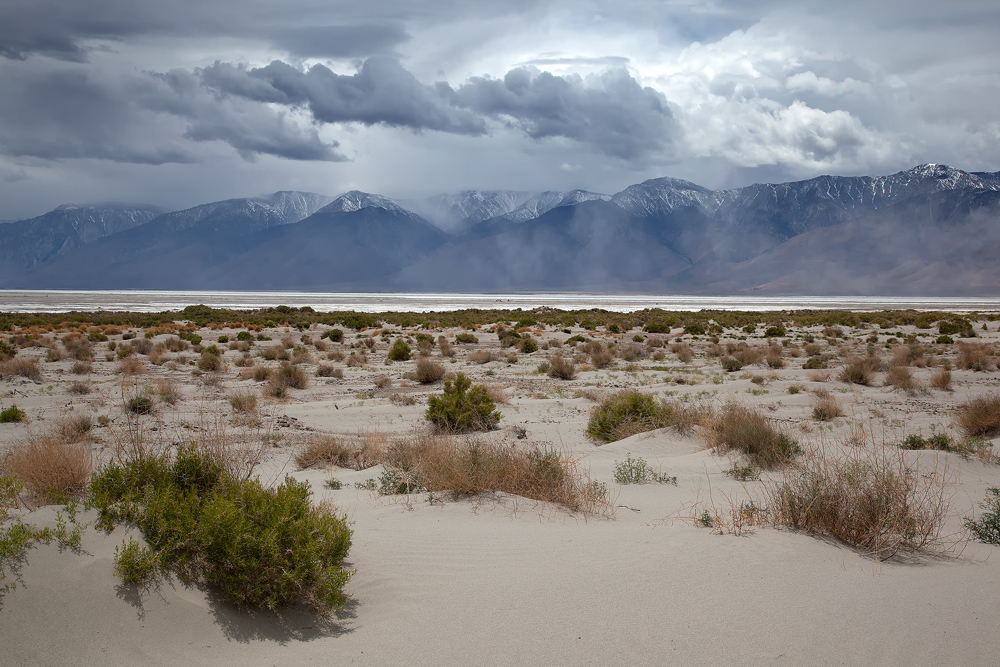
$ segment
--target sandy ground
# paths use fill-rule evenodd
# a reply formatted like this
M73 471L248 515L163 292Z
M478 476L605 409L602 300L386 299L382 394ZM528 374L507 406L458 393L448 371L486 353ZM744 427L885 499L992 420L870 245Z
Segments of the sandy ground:
M500 496L430 502L427 494L383 497L353 485L378 475L379 470L297 469L291 459L298 446L318 433L353 435L376 430L393 438L425 429L426 396L441 392L441 382L424 386L406 378L416 362L383 363L393 339L417 332L395 329L377 341L365 367L350 367L326 355L354 350L359 332L347 331L343 342L321 350L305 345L312 361L303 365L311 377L320 362L342 369L343 378L310 377L310 386L279 400L261 397L259 411L271 443L258 474L270 482L289 474L312 483L316 499L331 499L352 521L350 605L327 623L301 608L253 613L235 609L210 589L187 587L170 578L144 591L118 582L112 571L114 550L130 532L120 528L110 535L87 530L81 555L60 551L54 544L34 547L17 571L19 586L0 597L0 663L7 665L143 664L572 665L608 664L995 665L1000 656L999 555L994 547L967 540L961 526L991 486L1000 486L1000 465L942 452L906 452L908 464L948 475L950 510L944 533L954 535L943 551L879 562L832 540L761 526L736 535L695 526L691 517L756 493L759 482L739 483L724 473L736 460L707 451L700 434L658 430L599 446L584 435L589 414L601 392L630 387L674 400L719 406L731 399L758 407L807 447L843 447L861 423L886 443L941 430L958 435L951 418L956 404L1000 387L1000 372L953 369L952 390L926 389L909 393L884 385L885 371L868 388L836 380L844 358L852 349L864 354L872 330L844 329L842 338L828 338L820 328L790 330L782 369L759 363L728 374L708 352L709 340L663 335L666 347L643 347L646 357L596 370L584 364L574 380L556 380L536 371L547 355L568 345L477 365L466 358L478 349L501 353L496 336L479 329L477 344L455 345L456 357L442 358L435 345L433 360L506 390L499 436L514 443L552 445L579 457L593 479L609 485L610 512L586 516L522 498ZM13 450L66 415L87 414L110 423L92 430L95 457L106 457L121 420L121 375L100 342L91 373L73 375L73 359L46 361L47 348L26 348L21 354L42 359L42 382L7 376L0 384L0 408L15 403L29 414L29 423L0 425L0 448ZM158 405L156 434L176 439L222 414L224 421L236 418L225 397L238 390L260 391L260 382L240 379L239 350L225 351L223 371L197 374L192 350L166 354L158 365L137 354L146 372L124 380L126 385L151 386L159 377L174 380L182 391L179 402ZM677 477L677 484L618 485L612 471L627 455L644 458L658 471ZM913 375L924 385L942 362L956 363L956 346L934 347L935 330ZM800 367L808 357L798 351L809 333L825 352L837 352L826 380ZM539 344L580 334L624 346L637 334L550 330L531 333ZM813 419L814 390L827 389L846 414L826 423ZM877 353L889 360L888 338L931 333L903 327L878 334ZM270 330L255 350L286 338L299 345L303 331ZM54 525L56 507L43 507L27 515L37 525ZM978 324L979 343L998 343L997 323ZM688 342L695 356L683 362L668 345ZM202 329L203 346L237 331ZM69 394L72 381L92 382L91 394ZM728 331L718 341L735 343L742 332ZM334 492L323 485L333 476L344 484ZM766 346L764 338L750 336L749 345ZM323 329L304 332L316 341ZM432 331L451 338L459 331Z

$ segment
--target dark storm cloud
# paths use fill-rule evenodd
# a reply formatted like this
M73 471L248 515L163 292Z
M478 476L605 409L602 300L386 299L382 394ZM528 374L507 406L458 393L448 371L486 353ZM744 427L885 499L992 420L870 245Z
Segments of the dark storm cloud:
M390 53L398 46L406 42L409 37L400 26L371 24L351 25L309 26L284 28L276 30L270 37L275 45L297 57L350 58L379 53Z
M163 74L141 73L125 77L100 77L84 66L51 62L34 65L30 76L9 76L10 65L0 68L0 81L5 93L0 98L0 153L18 157L32 157L52 160L70 158L94 158L138 164L188 163L200 160L194 144L211 141L225 142L247 159L261 153L297 160L335 161L345 159L334 151L336 144L323 143L314 127L302 127L286 114L263 105L240 100L218 100L192 72L174 71ZM14 67L29 67L28 62Z
M510 70L503 79L476 77L455 89L444 85L440 86L456 105L472 109L485 115L506 120L520 128L532 138L563 137L596 147L605 154L625 159L669 152L675 130L672 114L662 93L641 85L623 68L585 77L575 75L559 76L525 67Z
M395 59L378 57L366 60L354 75L339 75L320 64L303 71L279 60L261 68L245 69L222 63L203 69L202 75L207 84L223 92L261 102L306 106L316 120L325 123L361 123L365 125L379 124L416 130L434 130L456 134L481 135L487 131L482 119L466 110L452 107L430 87L422 84Z

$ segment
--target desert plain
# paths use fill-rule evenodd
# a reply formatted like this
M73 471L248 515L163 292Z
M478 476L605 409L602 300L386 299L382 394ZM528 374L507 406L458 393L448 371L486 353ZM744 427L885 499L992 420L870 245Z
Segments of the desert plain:
M0 409L17 406L24 418L0 425L0 449L8 466L20 449L73 423L98 468L137 427L152 447L210 438L225 440L255 456L253 474L272 486L288 475L311 485L314 502L329 501L351 522L349 603L326 618L301 605L269 611L235 607L210 586L187 584L168 574L142 586L125 584L114 574L115 547L141 535L137 528L86 529L76 552L53 543L32 545L7 571L13 587L0 596L0 662L4 665L148 664L281 665L575 665L995 665L1000 659L1000 555L998 547L973 539L965 525L1000 480L997 434L969 438L957 416L965 403L1000 392L1000 321L977 312L967 317L976 337L941 339L938 327L797 325L790 316L780 332L761 326L659 331L501 322L446 328L386 324L356 329L324 325L253 327L176 322L176 328L104 327L7 331L2 337L34 371L0 368ZM861 549L826 533L775 525L772 490L804 460L883 461L910 472L941 519L921 548ZM393 443L433 437L480 438L501 447L558 452L594 495L572 507L497 490L463 495L417 488L409 493L379 493L384 463L343 467L305 455L331 441L391 449ZM763 470L736 450L713 449L713 418L733 405L747 408L797 444L793 462ZM429 403L458 372L486 387L502 416L494 430L445 436L424 418ZM634 389L690 417L683 425L641 431L609 442L587 435L591 415L608 397ZM55 526L61 508L25 492L11 512L38 526ZM301 371L291 386L275 387L274 371L285 366ZM954 445L943 449L905 449L935 436ZM411 359L389 360L395 342L407 342ZM627 466L642 460L642 480L626 480ZM147 397L150 411L129 411L135 397ZM850 381L848 367L864 361L862 376ZM81 509L78 521L94 522L96 510ZM213 344L218 362L202 359Z

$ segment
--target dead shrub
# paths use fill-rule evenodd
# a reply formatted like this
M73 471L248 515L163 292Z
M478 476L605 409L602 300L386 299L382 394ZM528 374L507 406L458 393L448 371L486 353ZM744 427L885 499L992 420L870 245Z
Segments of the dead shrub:
M25 377L37 383L42 382L42 370L38 359L18 356L0 363L0 375L11 375Z
M22 482L35 501L53 504L62 504L84 492L93 470L93 462L89 443L68 440L59 433L59 424L53 431L42 435L30 436L27 443L12 450L7 464L11 473Z
M331 364L319 364L316 371L316 377L338 377L337 372L339 369ZM341 369L339 377L342 378L343 374Z
M574 363L559 354L554 354L549 357L547 374L549 377L566 380L571 380L575 378L576 372L576 367Z
M820 354L821 350L821 345L816 343L807 343L804 347L805 354L810 357L815 356Z
M89 374L93 369L92 363L81 361L77 361L71 366L70 372L77 375L82 375Z
M442 357L453 357L456 355L456 351L449 341L443 335L438 337L437 342Z
M956 424L967 437L985 437L992 438L1000 433L1000 393L995 392L966 400L957 406L954 419Z
M819 421L829 421L841 416L844 414L842 409L833 395L829 391L823 390L817 390L814 394L813 418Z
M126 357L119 360L116 364L116 373L125 376L130 376L142 374L146 373L146 367L142 361L133 357Z
M491 362L494 358L492 352L488 350L475 350L467 355L466 360L471 363L482 365Z
M888 385L912 395L921 391L925 388L914 378L910 369L908 366L903 365L901 366L892 366L887 373L885 383Z
M773 346L768 349L765 359L768 366L775 369L782 368L786 365L782 354L782 348Z
M950 370L944 368L940 368L932 373L930 380L930 386L945 391L951 391L952 377Z
M228 401L233 410L240 413L252 413L256 411L258 398L256 393L250 390L236 390L229 394Z
M509 404L509 398L505 387L497 383L484 383L484 386L488 395L498 404Z
M909 465L902 451L892 447L873 445L852 448L838 458L819 451L811 451L781 477L765 484L773 524L833 538L852 546L865 554L884 560L901 551L914 552L931 550L942 546L941 532L949 510L946 480L939 473L922 474Z
M734 449L743 454L752 465L761 468L770 468L790 463L800 451L797 443L775 426L772 421L751 407L736 403L727 403L716 413L707 416L704 421L704 434L710 448L723 455Z
M285 363L272 370L268 379L269 384L273 386L278 386L286 388L305 389L308 385L308 379L303 369L293 364Z
M880 360L876 357L869 356L867 357L852 357L847 359L847 363L840 373L839 378L843 382L865 386L869 386L873 382L874 374L880 367Z
M220 355L207 351L202 352L199 358L197 366L200 370L208 372L213 372L221 370L223 366L223 363Z
M237 359L236 359L234 363L236 367L244 368L248 368L254 366L255 362L252 356L248 353L245 353Z
M392 383L391 379L388 375L380 374L375 376L374 383L376 388L383 389L391 387Z
M674 343L670 345L671 352L673 352L682 363L690 363L694 356L690 346L686 343Z
M276 360L281 361L289 360L289 355L283 345L270 345L272 346L261 347L259 350L259 354L263 359L272 361Z
M425 384L433 383L441 379L445 373L444 366L425 357L418 359L413 376L416 381Z
M294 458L296 465L301 469L323 465L359 470L363 470L385 462L387 454L385 437L376 430L353 437L345 437L326 435L314 436L296 451Z
M988 345L981 343L968 343L961 341L957 344L958 354L957 366L961 369L979 371L987 371L995 368L995 361L993 357L991 349Z
M182 397L182 391L181 386L177 381L167 378L158 378L153 385L152 393L158 397L161 402L170 405L175 405Z
M591 364L596 368L605 368L612 364L614 360L614 355L612 351L599 343L594 342L588 345Z
M77 395L85 395L90 393L93 391L93 387L88 382L78 381L74 381L69 385L68 390L69 393Z
M338 350L333 350L327 353L327 359L331 361L343 362L345 358L345 354L342 350L336 349Z
M628 362L633 362L645 358L647 355L645 346L638 343L633 342L622 345L620 354L623 359Z
M744 366L762 363L765 357L765 351L759 347L752 347L748 346L739 348L732 353L732 357L738 361Z
M345 362L348 367L364 367L367 363L368 359L366 354L363 352L357 352L352 351Z
M475 495L491 492L499 492L555 504L587 514L606 512L610 510L606 487L593 483L579 464L579 460L556 450L538 447L526 449L508 447L497 439L478 437L454 437L433 435L393 444L388 453L389 492L410 492L422 489L432 493L447 492L456 497Z
M60 361L66 356L62 351L55 347L51 347L47 349L46 358L46 362L51 363Z

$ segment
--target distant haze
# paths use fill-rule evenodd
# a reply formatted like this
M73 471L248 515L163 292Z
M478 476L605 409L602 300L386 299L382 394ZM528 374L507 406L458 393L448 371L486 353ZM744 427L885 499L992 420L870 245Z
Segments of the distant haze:
M227 199L168 213L146 206L61 206L46 214L0 227L0 289L147 289L164 290L479 293L542 292L601 292L622 294L992 296L1000 294L1000 172L969 172L942 164L925 164L880 177L823 176L802 181L714 190L686 180L664 177L631 185L618 192L480 190L403 201L354 189L337 197L285 190L261 197Z

